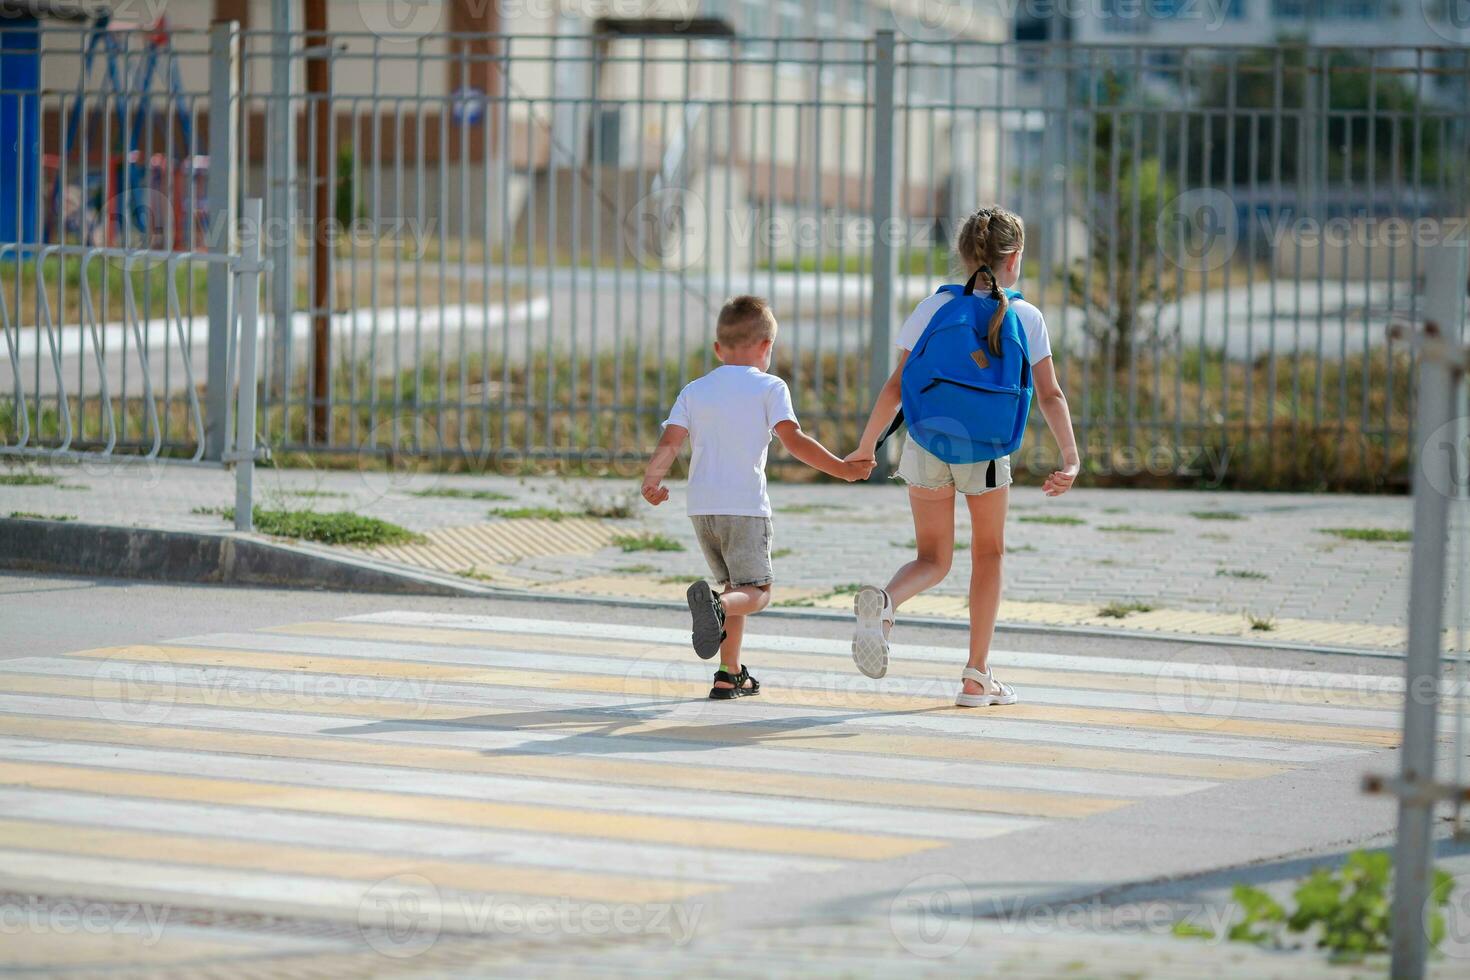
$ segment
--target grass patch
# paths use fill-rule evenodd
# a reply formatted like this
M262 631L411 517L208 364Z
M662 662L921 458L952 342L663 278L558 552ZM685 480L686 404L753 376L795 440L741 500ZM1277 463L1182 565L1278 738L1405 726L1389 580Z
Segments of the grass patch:
M1258 616L1247 613L1246 617L1252 631L1261 631L1263 632L1275 630L1276 626L1274 617L1268 616Z
M1016 553L1035 552L1038 550L1035 546L1028 543L1020 545L1006 547L1006 553Z
M614 537L613 544L626 553L647 551L662 552L678 552L686 550L680 542L666 535L659 533L643 533L639 534L622 534Z
M1025 515L1017 518L1018 522L1049 525L1070 526L1082 525L1086 523L1083 519L1074 516L1064 515Z
M233 508L222 506L197 506L190 509L190 513L199 516L212 516L221 517L228 516L233 520Z
M1318 529L1320 533L1331 535L1345 540L1381 543L1404 543L1412 540L1412 531L1376 528L1359 528L1345 527Z
M421 541L422 536L390 522L349 512L324 513L304 510L279 510L256 507L251 511L256 532L267 535L312 541L326 544L366 547ZM227 508L220 515L233 521L234 508Z
M476 581L489 583L493 581L493 577L491 574L479 571L475 566L471 566L470 568L458 571L455 574L460 577Z
M1218 532L1205 532L1198 535L1198 539L1220 542L1227 542L1231 540L1230 535Z
M348 495L342 492L318 490L291 490L285 492L290 496L309 499L342 498L346 498Z
M909 549L917 549L917 540L912 538L905 542L891 541L890 545L894 547ZM958 539L954 543L955 550L960 551L966 550L970 548L970 542Z
M1101 526L1096 529L1102 532L1142 534L1162 534L1173 533L1171 529L1148 526L1128 524L1118 524L1120 525Z
M489 516L510 519L537 519L558 522L568 519L583 517L583 513L539 506L527 506L515 508L496 508L489 511Z
M771 552L770 556L773 560L786 557L794 553L793 549L788 547L774 550Z
M1236 569L1218 568L1214 574L1218 577L1227 577L1245 580L1264 580L1268 578L1268 575L1257 571L1245 569Z
M634 564L636 565L620 566L612 570L615 574L636 575L651 574L658 570L655 565L647 564Z
M429 489L411 492L412 496L423 498L462 499L481 501L506 501L514 499L512 495L490 490L471 490L449 487L437 487Z
M54 476L29 472L0 474L0 486L50 486L59 484L60 480Z
M687 585L699 580L700 576L688 575L673 575L660 577L657 584L666 585Z
M1112 602L1099 609L1098 615L1105 618L1123 619L1133 613L1143 613L1151 611L1155 608L1150 604L1138 602Z
M62 522L76 520L75 515L52 515L23 511L11 511L8 516L13 519L56 521Z
M1106 507L1108 508L1103 508L1102 513L1107 514L1122 514L1128 512L1126 508L1120 507Z
M776 508L778 513L798 515L851 510L851 507L844 505L822 503L789 504Z
M1236 511L1213 510L1205 511L1191 511L1190 516L1203 521L1239 521L1244 520L1245 516Z

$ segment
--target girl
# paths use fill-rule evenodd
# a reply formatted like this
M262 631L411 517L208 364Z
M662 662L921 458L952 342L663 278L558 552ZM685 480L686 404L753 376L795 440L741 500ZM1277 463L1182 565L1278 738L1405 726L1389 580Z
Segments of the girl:
M986 663L1000 601L1004 527L1011 477L1009 457L969 464L946 464L906 436L896 476L906 482L916 531L917 557L897 570L884 589L866 586L855 597L856 626L852 650L857 667L870 677L881 678L887 671L890 633L897 606L943 580L950 570L955 544L955 493L964 494L973 526L969 658L956 704L963 707L1014 704L1018 700L1012 688L995 679ZM1058 496L1071 487L1079 471L1079 458L1066 399L1058 384L1044 320L1038 308L1022 300L1009 301L1002 290L1015 284L1020 274L1024 243L1024 225L1018 216L998 206L976 210L963 222L953 246L966 279L978 272L976 291L986 287L999 305L988 330L994 348L1008 306L1016 312L1026 336L1037 403L1061 451L1063 467L1049 475L1042 486L1046 496ZM901 374L907 357L938 310L952 297L938 292L922 301L906 320L897 339L899 350L896 368L879 393L859 445L849 459L874 459L878 442L889 427L901 402Z

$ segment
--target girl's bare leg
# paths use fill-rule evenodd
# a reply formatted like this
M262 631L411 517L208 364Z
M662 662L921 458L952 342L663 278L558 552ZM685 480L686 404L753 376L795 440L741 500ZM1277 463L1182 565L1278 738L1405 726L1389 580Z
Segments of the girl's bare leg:
M915 530L917 556L898 570L889 581L886 590L895 607L943 580L951 568L954 549L954 488L929 489L910 486L909 495Z
M1002 570L1004 550L1004 530L1008 504L1008 488L1002 488L982 494L965 497L971 516L973 535L971 551L972 571L969 598L971 622L968 666L984 672L988 671L988 652L992 640L1002 592ZM975 681L965 680L964 692L974 694L984 693Z

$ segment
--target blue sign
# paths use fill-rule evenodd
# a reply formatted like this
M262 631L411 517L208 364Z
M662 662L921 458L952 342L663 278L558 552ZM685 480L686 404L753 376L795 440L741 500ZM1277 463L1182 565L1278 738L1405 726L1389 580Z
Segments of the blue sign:
M451 117L455 124L463 126L477 125L484 117L486 105L486 95L482 90L472 87L460 87L451 94Z

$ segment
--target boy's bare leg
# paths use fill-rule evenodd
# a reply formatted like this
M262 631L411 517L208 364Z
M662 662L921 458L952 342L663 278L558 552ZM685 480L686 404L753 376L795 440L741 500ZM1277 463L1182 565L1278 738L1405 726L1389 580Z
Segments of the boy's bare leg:
M726 614L724 625L726 636L720 647L721 669L733 674L738 674L741 668L740 653L746 617L762 611L770 604L771 586L745 586L728 588L720 595ZM718 688L731 688L732 684L719 680L714 686Z

